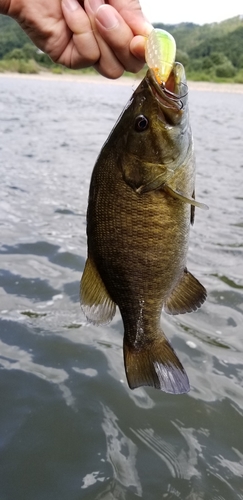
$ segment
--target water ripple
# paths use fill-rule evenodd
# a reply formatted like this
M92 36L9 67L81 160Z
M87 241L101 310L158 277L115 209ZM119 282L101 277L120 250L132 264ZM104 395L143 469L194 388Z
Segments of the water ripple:
M197 198L211 207L207 213L196 209L196 221L191 233L187 267L208 289L208 300L197 313L172 318L162 314L163 327L188 372L192 389L188 395L175 398L149 388L129 389L125 377L122 346L123 328L119 313L110 326L95 327L87 324L79 305L79 282L86 258L86 211L91 171L99 151L123 106L131 95L132 85L100 85L81 81L29 78L1 78L0 106L1 164L0 231L0 376L1 396L0 417L1 431L0 450L1 460L0 481L2 498L24 500L77 500L131 500L139 497L151 500L243 500L242 482L243 468L243 362L243 278L242 255L243 228L242 207L243 109L242 94L190 91L191 118L197 159Z

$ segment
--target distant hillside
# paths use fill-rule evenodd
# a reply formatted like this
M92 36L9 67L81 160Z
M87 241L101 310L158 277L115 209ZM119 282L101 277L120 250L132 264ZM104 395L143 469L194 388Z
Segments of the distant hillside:
M6 16L0 15L0 60L8 53L12 50L16 48L21 48L25 43L29 43L29 38L18 25L15 21Z
M206 24L202 26L191 23L183 23L175 25L167 25L159 23L154 26L166 30L174 36L177 46L177 59L184 64L187 70L187 75L194 79L214 80L227 79L233 79L243 84L243 16L236 17L219 23Z
M243 16L236 17L219 23L206 24L202 26L191 23L182 23L175 25L170 25L158 23L153 26L169 31L174 36L177 46L177 59L184 64L189 78L199 80L230 81L236 81L243 84ZM38 71L38 66L41 64L48 67L52 66L58 69L45 54L43 54L35 47L27 36L21 29L15 21L5 16L0 15L0 71L6 70L6 67L21 68L23 72L25 68L32 67L33 71ZM26 62L30 60L33 62L32 66L28 66Z
M218 23L206 24L201 26L196 24L190 23L182 23L175 25L167 25L160 23L153 25L156 27L169 31L174 37L176 41L177 45L179 49L187 52L199 45L204 41L206 41L210 38L218 37L227 38L229 33L233 32L238 28L243 26L243 16L237 16L237 17Z
M193 59L201 57L210 57L212 53L219 52L225 54L232 63L236 68L243 68L243 22L242 25L233 31L229 32L225 35L221 36L212 33L210 37L200 42L196 47L192 48L188 51L188 55Z

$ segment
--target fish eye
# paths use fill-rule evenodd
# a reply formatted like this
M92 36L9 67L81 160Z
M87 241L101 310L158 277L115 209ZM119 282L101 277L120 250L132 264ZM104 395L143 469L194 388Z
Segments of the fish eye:
M148 119L143 115L138 115L135 120L135 129L137 132L141 132L145 131L148 127L149 123Z

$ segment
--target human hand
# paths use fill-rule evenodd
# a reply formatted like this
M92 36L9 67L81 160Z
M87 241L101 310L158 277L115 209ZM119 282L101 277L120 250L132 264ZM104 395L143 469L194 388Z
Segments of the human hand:
M151 31L152 27L143 16L138 0L110 0L108 4L104 4L103 0L86 0L78 2L78 0L17 0L0 0L0 12L14 18L38 47L51 57L53 61L74 69L94 66L99 73L109 78L118 78L126 70L133 72L139 71L144 63L144 38Z

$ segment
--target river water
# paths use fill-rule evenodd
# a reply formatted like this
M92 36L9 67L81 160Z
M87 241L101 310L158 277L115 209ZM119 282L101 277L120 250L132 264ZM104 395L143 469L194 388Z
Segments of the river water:
M191 231L188 268L208 289L208 301L195 313L173 317L163 315L163 325L189 375L192 392L182 396L172 396L150 388L129 389L125 378L122 351L122 323L118 313L110 326L94 327L87 324L79 306L79 282L86 258L86 223L85 218L90 177L95 160L103 143L132 91L133 83L127 85L87 81L0 77L0 390L0 500L132 500L139 497L148 500L243 500L243 93L206 91L190 90L190 107L197 159L197 199L209 205L209 212L197 209L195 224Z

